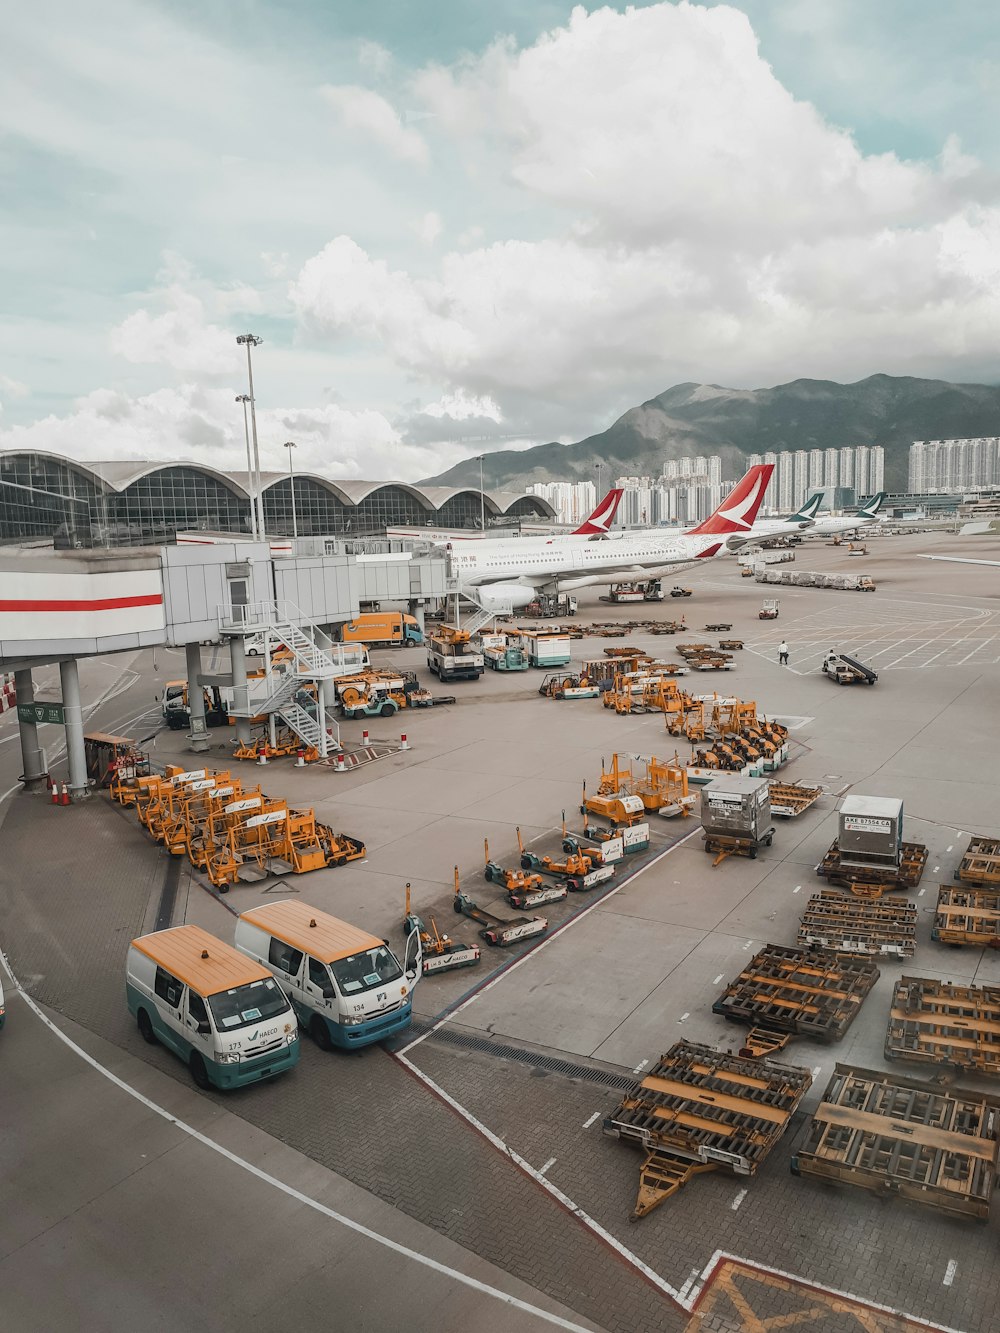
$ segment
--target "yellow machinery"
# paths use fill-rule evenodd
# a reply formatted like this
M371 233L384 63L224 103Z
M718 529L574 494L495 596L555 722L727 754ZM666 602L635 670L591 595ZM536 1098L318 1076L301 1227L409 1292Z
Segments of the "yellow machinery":
M485 863L484 877L487 881L501 884L507 892L525 893L541 888L543 881L541 875L527 873L522 869L507 868L490 859L488 840L484 839ZM520 832L518 828L518 838L520 847Z
M521 861L522 870L540 870L552 875L565 877L580 876L587 876L593 868L595 862L583 850L567 853L565 861L558 861L546 855L538 855L527 850L524 845L520 829L516 829Z
M88 778L98 787L111 789L113 795L123 804L131 804L130 795L138 778L150 775L149 755L139 750L131 738L97 732L84 735L85 756Z
M692 803L689 795L687 771L675 754L672 762L658 760L655 755L645 762L645 772L634 772L631 766L623 766L617 751L608 770L603 768L597 794L597 800L619 799L625 797L639 798L644 813L672 810L686 816ZM607 814L606 810L598 810L584 798L584 812ZM615 822L627 822L619 816Z

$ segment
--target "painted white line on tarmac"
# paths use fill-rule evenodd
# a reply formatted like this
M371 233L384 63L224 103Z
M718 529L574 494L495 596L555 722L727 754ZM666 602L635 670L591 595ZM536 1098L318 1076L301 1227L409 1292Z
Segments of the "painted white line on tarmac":
M958 1266L957 1261L953 1259L949 1259L946 1268L945 1274L942 1280L942 1286L951 1287L954 1281Z
M950 853L953 849L953 844L947 847L946 851Z
M713 985L718 984L723 978L725 974L719 974L713 981Z
M682 1014L678 1021L678 1024L682 1023L687 1020L690 1016L690 1012L686 1012Z
M822 1065L818 1065L812 1068L812 1074L814 1079L818 1077L822 1069Z
M4 955L0 952L0 962L12 985L35 1014L59 1039L92 1068L146 1108L171 1124L195 1141L289 1197L344 1227L455 1282L573 1333L587 1333L583 1327L452 1268L422 1253L389 1238L321 1203L241 1157L160 1106L104 1066L51 1021L20 985ZM673 1295L672 1289L661 1283L664 1289Z
M925 892L925 888L921 888L918 892L917 896L923 896Z
M649 1058L643 1060L632 1070L633 1074L639 1074L649 1063Z
M556 1157L552 1157L540 1168L539 1175L545 1176L548 1171L555 1163L557 1159Z
M401 1053L390 1053L391 1057L403 1065L499 1151L513 1162L584 1225L663 1293L689 1309L680 1293L565 1194L554 1185L503 1140L491 1131L466 1108Z
M594 901L543 939L538 944L498 972L494 977L455 1008L442 1016L432 1027L405 1046L398 1054L405 1055L437 1031L526 962L536 957L543 950L558 940L562 934L627 887L676 849L694 837L701 830L699 825L662 851L602 897Z
M800 885L796 885L793 890L793 894L796 894L800 892L802 886Z
M582 1128L587 1129L600 1117L602 1111L596 1111L583 1123Z
M737 1211L747 1196L747 1189L743 1188L738 1192L730 1206L732 1211Z

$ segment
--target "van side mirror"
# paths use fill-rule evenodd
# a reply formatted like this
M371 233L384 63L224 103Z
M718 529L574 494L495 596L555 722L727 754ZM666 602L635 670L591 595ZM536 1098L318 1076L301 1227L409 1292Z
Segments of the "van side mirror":
M197 1033L206 1035L211 1033L211 1026L209 1022L205 1020L197 1022Z
M330 999L334 998L336 993L334 987L331 985L324 985L322 988L322 994L324 999Z
M415 982L417 975L417 969L413 967L407 969L405 973L407 980L411 983Z

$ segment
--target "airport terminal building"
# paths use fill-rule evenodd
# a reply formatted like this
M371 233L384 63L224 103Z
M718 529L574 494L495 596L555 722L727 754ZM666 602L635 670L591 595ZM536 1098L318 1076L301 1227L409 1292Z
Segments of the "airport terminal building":
M243 534L252 533L249 479L246 473L222 471L196 462L80 461L43 451L9 451L0 453L0 543L52 541L57 548L122 547L173 542L176 532L195 530ZM481 497L478 489L421 486L402 482L346 481L307 472L294 475L295 524L299 535L375 536L393 525L438 528L479 528L483 509L487 526L553 519L553 507L541 497L515 492L487 491ZM265 530L270 535L292 535L292 480L286 473L262 473L261 485Z

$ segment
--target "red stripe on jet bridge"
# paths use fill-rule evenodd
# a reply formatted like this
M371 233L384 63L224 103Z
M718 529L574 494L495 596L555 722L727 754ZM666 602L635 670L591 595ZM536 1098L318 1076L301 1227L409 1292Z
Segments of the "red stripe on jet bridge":
M157 605L161 605L163 601L162 593L124 597L118 597L91 599L0 599L0 612L96 611Z

